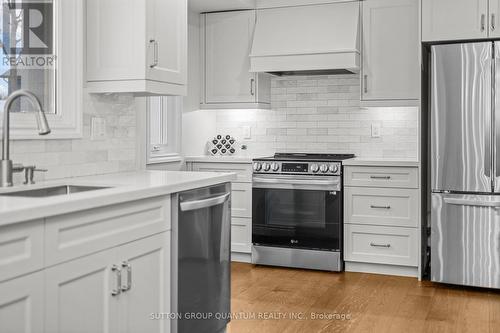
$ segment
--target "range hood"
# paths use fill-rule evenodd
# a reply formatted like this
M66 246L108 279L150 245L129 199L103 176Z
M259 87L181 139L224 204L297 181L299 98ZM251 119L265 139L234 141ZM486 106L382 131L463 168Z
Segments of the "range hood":
M317 5L274 8L257 10L257 19L250 59L251 63L250 72L266 72L279 75L302 74L331 74L358 73L360 61L359 40L359 28L360 8L359 1L352 1Z

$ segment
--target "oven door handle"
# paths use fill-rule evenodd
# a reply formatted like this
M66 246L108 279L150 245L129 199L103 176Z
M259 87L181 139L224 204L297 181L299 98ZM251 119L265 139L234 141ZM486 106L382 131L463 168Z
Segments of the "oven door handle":
M260 177L253 177L253 188L264 188L287 189L296 189L327 190L340 191L340 179L330 180L323 180L301 179L268 178Z

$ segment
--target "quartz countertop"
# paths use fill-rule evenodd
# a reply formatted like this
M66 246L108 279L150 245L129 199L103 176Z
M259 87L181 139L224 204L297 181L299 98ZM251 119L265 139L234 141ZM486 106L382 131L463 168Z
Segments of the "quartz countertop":
M9 188L0 189L0 222L0 226L20 222L27 221L120 203L152 197L166 195L192 189L209 186L231 181L237 178L234 173L215 173L171 171L142 171L138 172L132 172L100 175L96 176L78 177L41 182L33 185L22 185ZM12 196L2 196L1 194L7 192L48 187L60 185L100 186L109 188L85 192L41 198L16 197Z
M378 166L399 167L419 167L420 164L421 163L414 159L407 159L385 158L369 158L355 157L357 158L347 159L342 162L344 166Z
M252 160L256 158L266 157L268 156L256 155L243 155L221 156L213 156L201 155L199 156L189 156L185 157L185 162L198 162L221 163L252 163ZM272 154L268 155L271 156Z

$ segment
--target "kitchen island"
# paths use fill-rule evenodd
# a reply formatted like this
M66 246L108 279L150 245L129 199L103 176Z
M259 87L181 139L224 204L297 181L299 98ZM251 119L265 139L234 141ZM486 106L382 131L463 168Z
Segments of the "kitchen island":
M193 189L231 182L236 176L230 173L207 173L146 171L64 179L0 190L0 332L170 332L171 288L171 194ZM42 197L19 196L13 192L30 189L30 195L40 195L38 189L69 187L77 189L95 189L82 192Z

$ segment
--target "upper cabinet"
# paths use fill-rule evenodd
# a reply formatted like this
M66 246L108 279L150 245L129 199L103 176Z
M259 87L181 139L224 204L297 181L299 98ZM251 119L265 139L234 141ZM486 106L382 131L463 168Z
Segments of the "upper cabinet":
M455 40L476 39L500 36L498 32L498 11L500 1L496 0L422 0L422 41L442 41Z
M87 38L86 42L87 62L87 85L89 92L102 93L127 92L136 94L140 96L149 95L185 95L187 82L187 0L87 0Z
M363 13L362 46L361 100L369 103L374 101L387 103L382 101L418 100L420 95L419 74L420 76L419 57L418 0L368 0L363 2L362 9Z
M202 46L203 60L202 93L201 108L270 108L270 75L262 73L251 73L249 57L256 17L254 9L253 10L237 11L202 14Z

